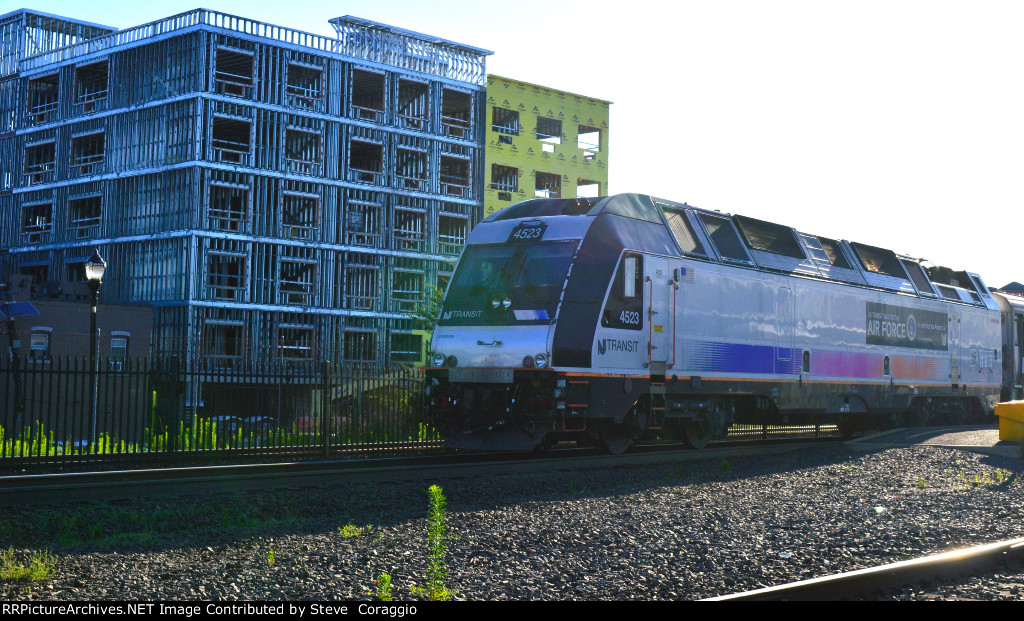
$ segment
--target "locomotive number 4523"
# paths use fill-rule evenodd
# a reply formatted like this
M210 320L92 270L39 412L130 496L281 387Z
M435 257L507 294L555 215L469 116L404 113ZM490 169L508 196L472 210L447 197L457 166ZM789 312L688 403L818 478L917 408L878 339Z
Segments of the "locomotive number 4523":
M536 241L542 238L547 225L542 222L526 222L515 227L511 233L507 241L510 242Z

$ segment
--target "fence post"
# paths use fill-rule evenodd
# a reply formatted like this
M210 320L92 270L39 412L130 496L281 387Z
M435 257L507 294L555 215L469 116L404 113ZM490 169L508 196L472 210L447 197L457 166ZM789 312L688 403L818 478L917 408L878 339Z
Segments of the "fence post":
M324 458L329 457L330 447L330 421L331 417L330 404L331 375L330 370L330 360L324 360L322 364L321 385L321 434L323 446L322 454Z

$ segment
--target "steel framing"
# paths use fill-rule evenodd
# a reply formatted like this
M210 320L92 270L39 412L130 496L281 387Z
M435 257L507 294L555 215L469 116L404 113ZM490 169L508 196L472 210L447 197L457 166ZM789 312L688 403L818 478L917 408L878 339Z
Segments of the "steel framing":
M427 284L445 281L469 231L482 216L485 58L492 52L353 17L331 19L337 36L326 37L200 9L124 30L24 10L0 16L0 275L32 273L38 295L69 296L81 260L97 246L109 263L101 301L154 306L154 355L179 355L190 367L251 368L266 361L373 360L383 362L415 360L424 351L407 313L424 299Z

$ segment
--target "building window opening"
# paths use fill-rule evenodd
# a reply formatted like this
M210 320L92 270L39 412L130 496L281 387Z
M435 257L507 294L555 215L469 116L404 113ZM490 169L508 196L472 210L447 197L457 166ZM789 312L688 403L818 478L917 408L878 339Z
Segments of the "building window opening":
M463 198L469 198L470 182L469 161L461 158L446 156L440 156L440 171L441 193L450 196L455 196Z
M470 93L449 89L443 89L441 118L443 133L447 136L468 139L472 138L471 134L472 120L472 97Z
M391 360L395 362L414 363L422 362L424 352L423 349L423 339L422 335L417 334L391 333Z
M314 356L314 330L312 326L301 326L281 325L278 329L278 354L282 359L291 360L312 360Z
M577 198L596 198L600 196L601 187L599 182L585 179L577 179Z
M28 103L27 111L30 123L36 124L50 121L54 119L58 110L59 90L59 74L52 74L29 80L27 87Z
M425 190L427 179L427 152L403 148L397 148L397 160L396 173L399 189Z
M94 110L98 102L105 100L108 96L108 60L75 68L75 104L83 107L83 111L90 112Z
M385 109L385 78L384 74L357 69L353 69L352 76L352 91L351 98L353 111L355 118L379 123L383 122Z
M397 115L401 126L406 128L420 130L427 129L429 120L429 84L421 82L399 78Z
M55 169L55 158L56 152L54 140L43 143L27 146L25 150L25 158L24 169L27 184L45 183L53 180Z
M361 331L352 331L348 330L344 333L343 346L343 356L346 361L363 362L373 362L377 360L377 335L375 332Z
M542 143L542 151L549 153L555 152L555 145L561 144L562 136L562 120L545 117L538 117L536 133L537 137Z
M216 52L215 69L214 77L216 93L251 99L254 81L254 55L238 51L234 51L219 47Z
M210 184L210 190L209 209L208 213L210 227L215 230L239 232L244 230L245 224L248 220L248 189L216 184Z
M85 271L85 262L88 261L86 257L65 261L65 282L70 283L86 283L87 281Z
M233 301L242 302L244 297L245 256L216 253L209 253L207 260L207 289L209 297L214 300Z
M100 166L104 160L105 144L105 135L102 131L72 138L71 145L72 156L71 163L71 171L73 175L84 176L102 172Z
M577 147L582 150L585 161L593 160L600 150L601 144L601 130L598 128L580 124L578 130Z
M212 145L214 152L214 159L217 161L235 163L246 163L251 152L251 122L224 117L216 116L213 118L212 133Z
M302 261L282 260L280 267L280 304L308 306L312 304L316 279L316 264Z
M319 196L289 193L284 193L283 198L282 221L282 235L287 238L312 238L318 226L320 216L319 211L320 203Z
M396 250L415 251L423 251L425 242L425 228L426 214L420 210L396 208L394 212L394 237Z
M518 192L518 168L500 165L494 163L492 166L491 184L491 188L504 192Z
M290 63L287 72L286 92L288 104L295 107L306 109L314 109L322 98L323 86L323 69Z
M44 203L24 205L21 211L21 243L35 244L48 241L52 233L52 219L53 207L51 202Z
M383 209L381 204L357 202L353 201L348 203L346 214L346 233L348 243L370 247L380 247L381 235L383 224Z
M311 174L315 172L322 161L321 137L319 133L295 129L287 129L285 137L285 157L290 171Z
M461 216L440 214L438 220L438 238L439 252L444 255L455 256L460 253L465 243L469 227L468 218Z
M31 292L32 296L41 295L43 290L42 284L49 281L49 264L35 264L33 265L20 265L18 268L18 274L31 277Z
M392 304L394 312L406 313L415 311L423 300L424 276L422 272L394 270L392 274Z
M232 368L241 357L242 351L242 336L243 324L234 322L228 323L209 321L204 324L203 331L203 339L202 343L204 355L210 365L216 368Z
M518 111L497 107L493 107L492 112L492 131L500 134L513 135L519 135L520 131L520 120Z
M383 178L383 146L379 144L356 140L352 140L350 144L349 161L349 181L380 184Z
M535 197L544 198L560 198L561 194L561 176L557 174L538 172L536 174Z
M374 311L378 310L380 295L380 267L369 265L349 264L346 268L345 296L346 306L349 310Z
M87 239L99 236L102 211L102 196L97 194L92 196L69 199L68 205L69 209L69 234L72 239Z

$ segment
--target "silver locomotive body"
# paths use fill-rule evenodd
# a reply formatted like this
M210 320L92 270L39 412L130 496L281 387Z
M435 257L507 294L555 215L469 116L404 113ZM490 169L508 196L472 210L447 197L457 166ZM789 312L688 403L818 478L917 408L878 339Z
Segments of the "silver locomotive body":
M552 440L587 438L617 453L642 436L682 439L699 448L734 424L836 423L845 431L873 425L955 423L985 415L1013 385L1005 340L1014 336L1000 327L1011 307L975 274L934 267L885 249L805 234L790 228L741 216L729 216L643 195L625 194L598 199L538 199L514 205L484 220L471 235L449 287L431 345L433 354L428 371L428 417L454 447L530 449Z

